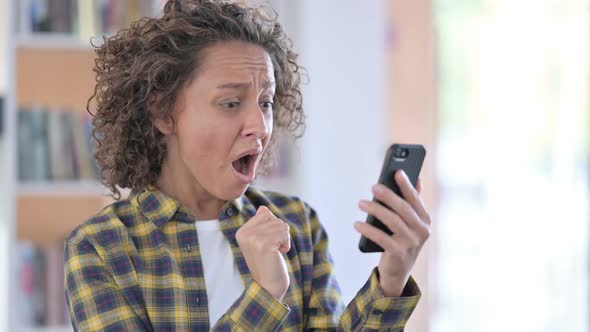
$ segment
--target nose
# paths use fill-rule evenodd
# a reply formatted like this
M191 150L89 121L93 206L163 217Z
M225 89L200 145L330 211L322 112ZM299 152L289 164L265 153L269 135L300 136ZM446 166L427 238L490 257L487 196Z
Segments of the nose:
M243 135L247 137L251 137L260 140L264 139L268 135L270 130L269 126L271 125L265 114L258 104L253 107L250 107L246 115L246 119L244 128Z

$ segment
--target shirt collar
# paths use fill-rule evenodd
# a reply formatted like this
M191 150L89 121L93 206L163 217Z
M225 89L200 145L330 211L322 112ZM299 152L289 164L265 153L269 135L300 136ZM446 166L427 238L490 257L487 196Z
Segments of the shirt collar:
M129 198L132 205L136 206L145 217L152 222L159 228L171 220L187 223L193 223L196 219L195 215L187 208L175 199L167 195L156 189L148 188L143 191L138 193L132 193ZM257 212L244 194L236 199L226 202L221 211L219 218L220 222L230 219L234 219L239 215L243 215L247 220Z

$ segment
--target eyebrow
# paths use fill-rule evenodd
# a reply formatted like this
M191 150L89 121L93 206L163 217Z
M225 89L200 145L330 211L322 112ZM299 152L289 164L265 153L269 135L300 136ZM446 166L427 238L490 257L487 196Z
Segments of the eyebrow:
M241 89L248 88L252 86L252 82L228 82L230 83L225 83L217 86L218 89ZM268 81L268 80L263 83L263 88L268 88L274 85L276 81Z

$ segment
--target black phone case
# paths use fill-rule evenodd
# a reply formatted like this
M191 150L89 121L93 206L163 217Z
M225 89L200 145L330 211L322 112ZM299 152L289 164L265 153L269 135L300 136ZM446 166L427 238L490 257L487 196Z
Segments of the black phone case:
M398 195L403 198L402 194L394 179L394 173L400 169L404 170L413 186L416 187L418 178L425 158L426 152L425 148L421 145L401 144L393 144L388 149L380 176L379 183L383 184L389 188ZM384 250L378 245L362 235L359 244L359 249L363 252L367 253L372 252L383 252ZM368 215L366 222L384 231L390 235L394 234L382 222L373 216ZM408 150L408 156L404 159L395 157L395 151L401 148ZM373 198L374 201L378 201Z

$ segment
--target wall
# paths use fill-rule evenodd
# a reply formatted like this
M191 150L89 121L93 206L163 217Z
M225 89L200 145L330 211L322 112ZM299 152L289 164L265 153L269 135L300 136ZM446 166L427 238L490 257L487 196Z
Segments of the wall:
M377 180L386 146L384 113L384 1L370 1L371 5L360 5L356 0L336 0L326 1L306 0L299 3L299 46L303 64L308 69L310 82L304 89L304 103L308 116L308 126L303 141L302 195L317 211L321 221L328 231L331 251L336 262L336 273L342 289L345 302L349 301L366 281L372 269L378 262L379 254L362 254L358 249L359 234L355 231L352 225L355 220L364 220L366 215L357 208L358 199L371 199L370 188Z
M12 128L8 125L10 118L7 109L10 105L10 100L4 106L4 134L0 142L0 185L2 189L0 191L0 331L11 331L9 323L9 313L11 294L11 287L10 286L12 274L11 264L12 260L11 256L12 236L13 229L12 224L13 202L12 198L8 196L13 187L13 166L8 162L12 159L6 157L15 151L13 149ZM9 72L7 63L12 51L8 44L8 28L11 22L11 17L7 15L10 4L8 0L0 0L0 95L4 96L8 94L7 87L8 76Z
M6 60L7 56L6 47L6 35L7 25L5 19L6 15L6 11L4 10L5 6L5 0L0 0L0 21L4 23L0 23L0 50L4 50L0 54L0 95L4 95L6 90L6 83L7 79L6 74Z
M433 9L431 0L418 0L412 1L392 0L387 2L387 15L388 29L386 62L387 66L387 97L389 129L387 135L389 141L394 141L424 144L427 150L427 156L421 174L423 188L422 197L433 218L432 234L422 251L413 270L413 274L422 290L423 296L407 327L408 332L425 332L429 330L431 309L436 301L430 286L434 279L432 275L437 239L437 190L438 184L435 176L437 156L437 147L435 143L438 129L437 113L436 64L436 38L433 25Z
M359 236L351 227L353 220L364 220L365 215L358 210L357 201L361 198L370 198L370 185L376 182L386 147L392 142L422 143L429 153L421 176L424 188L423 197L433 216L436 216L436 184L434 175L436 154L435 140L437 133L436 98L435 36L432 24L432 6L430 0L412 1L375 1L362 5L353 0L327 1L302 0L297 10L298 22L296 47L301 51L303 63L309 71L310 83L304 90L304 100L308 118L308 128L303 140L303 197L315 207L331 239L331 250L336 262L336 272L342 287L345 301L349 301L364 282L371 269L378 263L379 254L361 254L357 248ZM429 273L437 238L435 230L412 272L423 292L423 297L408 325L407 332L428 332L431 298Z

